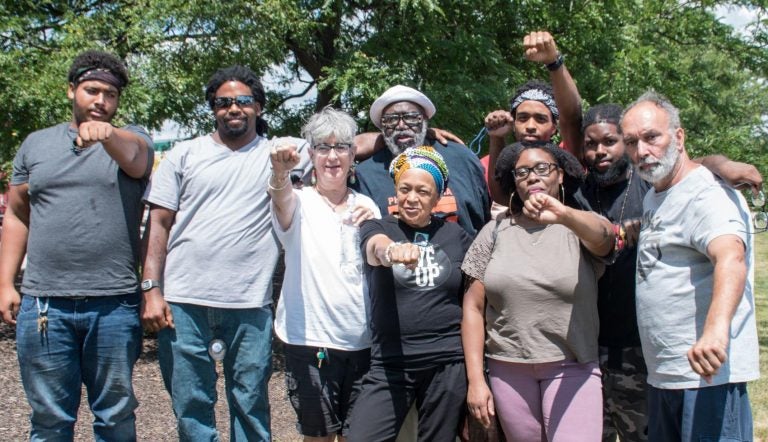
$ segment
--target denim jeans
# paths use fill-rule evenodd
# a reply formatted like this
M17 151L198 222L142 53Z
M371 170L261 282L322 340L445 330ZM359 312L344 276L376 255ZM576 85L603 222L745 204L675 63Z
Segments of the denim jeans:
M139 317L140 294L79 298L37 298L27 295L23 297L17 321L17 350L23 387L32 410L30 441L73 441L75 423L81 398L81 385L85 384L90 407L94 417L93 428L95 441L136 441L134 409L138 406L132 387L132 372L141 350L142 332ZM47 308L47 331L38 331L38 304L43 311Z
M208 353L209 342L214 339L222 339L226 345L226 353L222 363L230 415L230 441L270 441L270 413L268 397L268 384L272 368L271 364L272 314L270 307L243 309L226 309L176 303L170 303L175 329L162 329L158 334L159 360L164 383L172 398L172 406L178 421L179 437L181 441L219 441L215 424L214 405L217 399L215 362Z
M746 383L730 383L720 385L697 388L669 390L648 386L648 441L664 441L671 440L687 442L692 441L702 442L717 441L735 442L740 441L752 441L754 437L751 407Z

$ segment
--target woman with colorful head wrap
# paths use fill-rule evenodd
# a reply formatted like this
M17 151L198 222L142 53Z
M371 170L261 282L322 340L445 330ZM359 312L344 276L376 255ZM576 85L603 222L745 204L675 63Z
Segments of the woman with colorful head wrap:
M419 418L419 440L454 440L463 417L466 383L460 329L463 282L460 265L472 239L458 224L447 222L431 214L449 180L449 172L440 154L430 146L408 149L393 160L389 169L395 183L398 217L390 215L380 220L370 220L361 225L361 244L366 260L365 271L369 287L372 342L370 371L363 380L363 388L353 410L349 441L394 440L412 404L417 403Z

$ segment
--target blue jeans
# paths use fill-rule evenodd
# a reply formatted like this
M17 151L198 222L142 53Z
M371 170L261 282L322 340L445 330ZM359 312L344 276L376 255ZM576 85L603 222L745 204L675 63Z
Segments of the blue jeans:
M732 383L720 385L689 389L667 390L648 386L648 441L654 441L725 441L732 442L753 440L753 429L751 408L747 391L746 383Z
M84 298L37 298L27 295L23 297L17 321L17 350L23 387L32 410L30 441L73 441L75 423L81 398L81 385L85 383L90 407L94 417L93 428L95 441L136 441L134 409L138 406L132 387L132 372L141 350L142 332L139 317L140 294ZM38 331L38 304L43 311L47 307L47 330L43 333Z
M268 384L272 368L271 364L272 314L270 307L243 309L225 309L169 302L176 329L163 329L158 334L159 360L164 383L172 398L172 406L178 421L178 433L181 441L218 441L215 422L214 405L217 399L215 362L208 353L208 345L212 339L222 339L226 345L226 353L222 362L225 381L225 387L230 414L230 441L270 441L270 413L268 397Z

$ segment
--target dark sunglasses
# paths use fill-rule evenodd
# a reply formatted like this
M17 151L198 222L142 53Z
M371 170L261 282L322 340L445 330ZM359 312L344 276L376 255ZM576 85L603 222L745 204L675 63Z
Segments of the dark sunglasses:
M756 196L753 193L751 200L754 210L753 219L753 223L756 233L768 231L768 213L766 213L766 200L764 191L761 189Z
M532 167L521 167L514 170L514 176L517 180L521 180L527 178L532 170L537 176L548 176L554 169L559 168L557 164L545 162L541 162L536 164Z
M220 109L227 108L231 107L233 103L240 107L252 106L255 102L255 97L251 95L239 95L235 97L215 97L213 103L215 109Z
M319 155L324 156L329 155L332 148L336 153L338 155L346 154L350 151L352 147L352 143L337 143L332 145L325 143L319 143L313 147L314 151Z
M422 123L423 119L423 115L418 112L407 112L405 113L398 113L386 114L382 116L381 121L381 125L386 128L395 128L398 124L401 119L407 126L412 127L417 126Z

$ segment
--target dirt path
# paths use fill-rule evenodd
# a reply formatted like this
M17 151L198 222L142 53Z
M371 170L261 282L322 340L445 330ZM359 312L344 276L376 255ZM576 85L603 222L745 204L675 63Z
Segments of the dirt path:
M137 411L137 432L139 441L156 442L177 440L174 415L171 409L169 397L163 386L157 359L157 348L155 339L145 339L143 352L134 370L134 386L140 405ZM30 411L20 382L14 329L6 324L0 323L0 383L2 390L0 397L0 441L23 441L28 439L29 424L28 417ZM272 426L274 441L292 441L301 440L295 429L295 414L286 397L281 361L276 357L274 373L270 382L270 397L272 409ZM229 419L223 387L223 379L221 375L218 383L219 399L216 408L217 425L220 432L222 441L229 441ZM76 441L93 441L90 413L84 393L76 426Z

